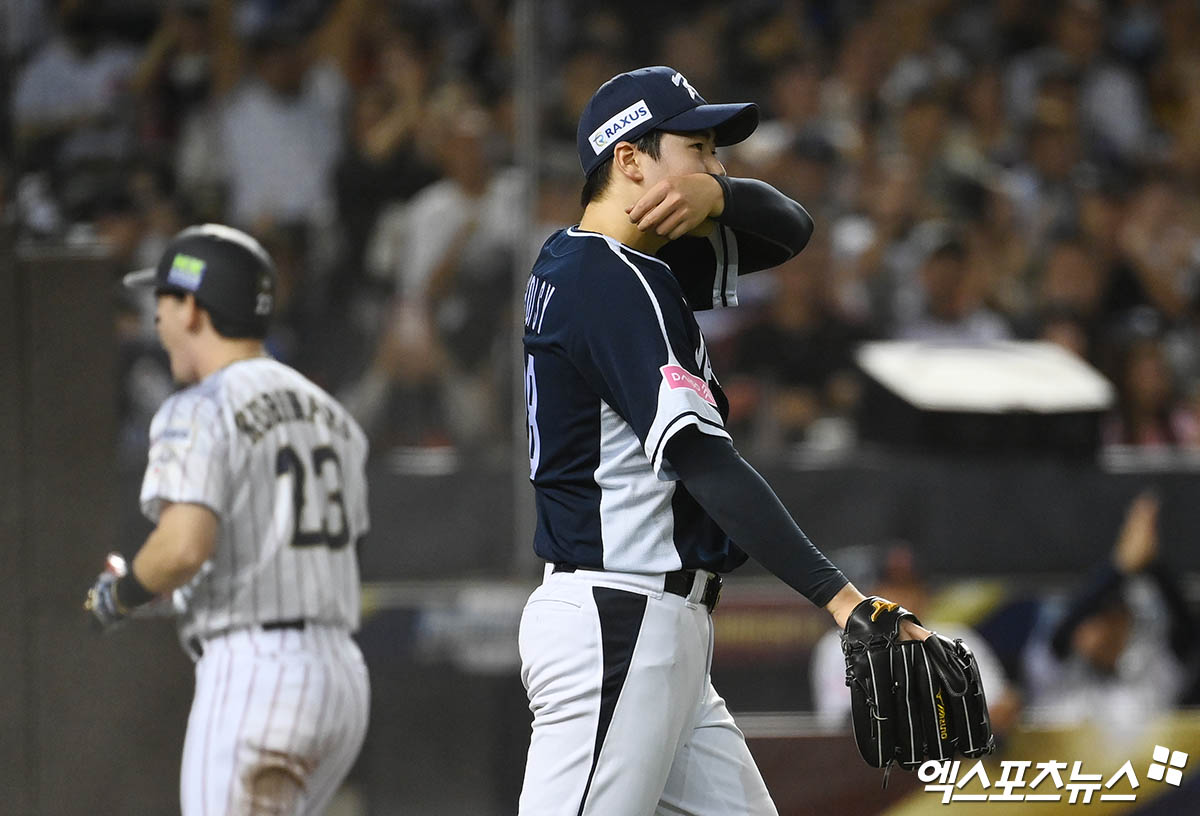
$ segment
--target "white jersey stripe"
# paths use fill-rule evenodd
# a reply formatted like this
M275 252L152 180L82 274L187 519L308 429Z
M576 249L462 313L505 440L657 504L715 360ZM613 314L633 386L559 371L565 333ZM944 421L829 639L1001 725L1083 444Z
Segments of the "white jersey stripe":
M630 426L605 401L599 400L600 417L599 462L592 477L600 490L599 509L602 539L604 543L603 564L604 569L626 572L663 573L681 569L682 562L674 543L674 514L669 510L675 491L675 483L661 483L652 471L645 467L645 455L640 442Z
M739 277L739 253L737 237L733 230L724 230L726 234L726 242L728 249L727 267L725 278L725 305L732 307L738 306L737 286Z
M716 270L714 274L712 296L712 309L738 306L737 290L738 270L738 247L736 233L727 227L719 225L708 237L716 259Z
M616 241L612 238L603 234L579 229L576 227L571 227L566 229L566 233L574 237L593 238L602 240L608 243L616 243L620 250L660 265L670 271L670 266L660 258L640 251Z

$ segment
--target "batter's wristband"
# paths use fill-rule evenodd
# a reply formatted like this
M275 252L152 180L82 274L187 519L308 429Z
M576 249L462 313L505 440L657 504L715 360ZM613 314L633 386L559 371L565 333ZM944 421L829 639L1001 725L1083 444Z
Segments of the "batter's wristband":
M117 604L126 610L130 610L151 602L156 596L145 587L136 577L131 569L117 581L114 588Z

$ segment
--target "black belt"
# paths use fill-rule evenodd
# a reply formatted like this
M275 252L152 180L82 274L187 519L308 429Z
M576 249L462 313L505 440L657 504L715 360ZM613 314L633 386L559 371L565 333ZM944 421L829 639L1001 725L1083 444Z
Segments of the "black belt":
M691 593L695 580L696 570L678 570L666 574L663 588L664 592L687 598ZM714 610L719 600L723 582L721 576L717 574L710 574L702 594L701 603L707 608L710 613ZM561 572L574 572L578 570L593 571L603 571L562 563L555 563L552 571L556 573Z
M257 624L257 627L264 631L289 630L287 629L303 631L306 627L306 619L301 618L293 619L278 620ZM192 636L188 641L188 647L198 657L203 654L203 640L198 636Z

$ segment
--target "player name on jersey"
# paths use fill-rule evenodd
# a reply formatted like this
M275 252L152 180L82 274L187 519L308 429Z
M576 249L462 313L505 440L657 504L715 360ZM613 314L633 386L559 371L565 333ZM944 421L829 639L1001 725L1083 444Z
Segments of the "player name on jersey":
M546 310L556 290L555 286L537 275L531 274L527 286L525 296L525 325L532 331L539 334Z
M282 423L297 422L322 423L343 438L350 439L351 432L345 417L329 404L321 401L314 396L303 398L295 391L286 389L260 393L240 407L235 414L235 421L239 430L255 443L273 428Z

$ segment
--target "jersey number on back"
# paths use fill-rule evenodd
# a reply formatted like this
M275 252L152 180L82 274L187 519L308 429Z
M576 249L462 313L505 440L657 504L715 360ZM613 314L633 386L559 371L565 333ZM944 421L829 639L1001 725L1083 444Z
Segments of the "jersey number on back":
M527 415L528 447L530 466L530 479L535 478L540 458L540 435L537 423L537 409L538 405L537 386L534 369L534 356L528 353L526 361L525 378L524 376Z
M315 524L305 528L306 518L305 510L310 498L306 492L309 471L298 453L291 446L280 449L276 458L277 477L292 476L293 534L292 545L296 547L327 546L336 550L345 547L349 540L348 518L343 498L341 464L336 452L328 446L317 447L312 452L311 473L315 475L317 484L313 503L322 510ZM325 489L324 496L320 494L321 487Z

